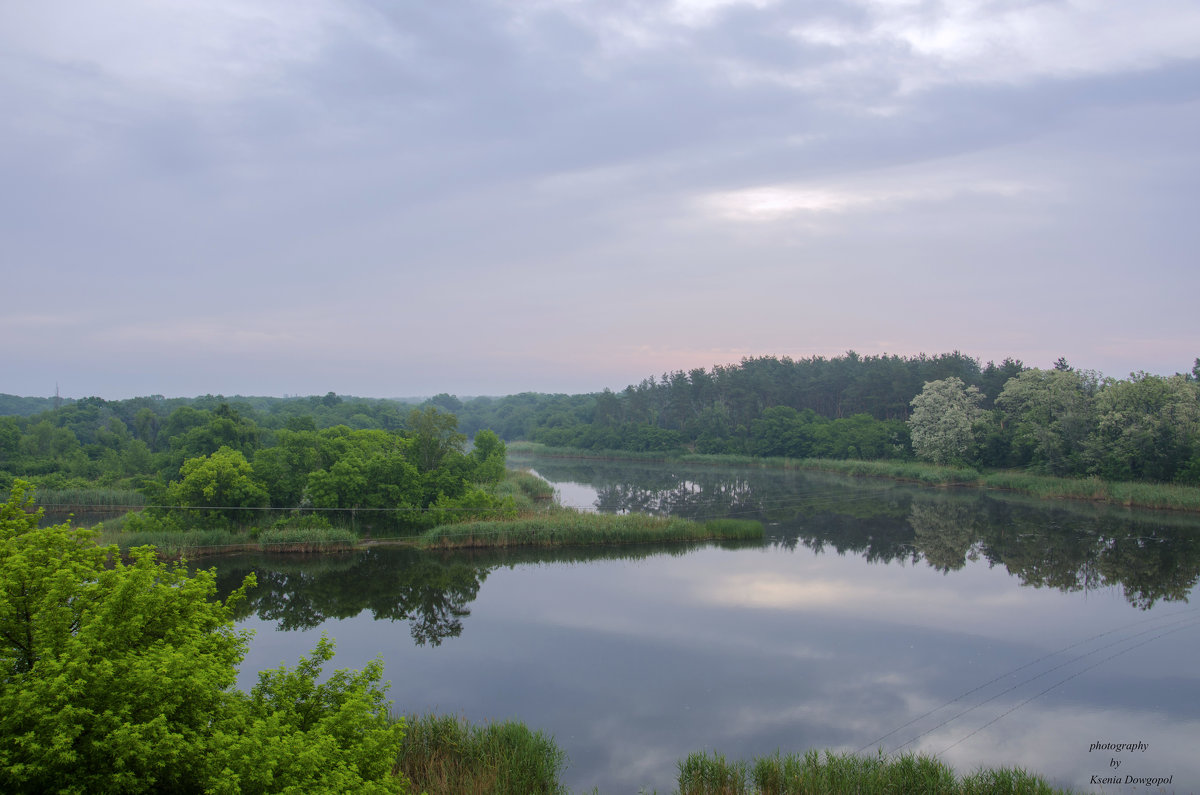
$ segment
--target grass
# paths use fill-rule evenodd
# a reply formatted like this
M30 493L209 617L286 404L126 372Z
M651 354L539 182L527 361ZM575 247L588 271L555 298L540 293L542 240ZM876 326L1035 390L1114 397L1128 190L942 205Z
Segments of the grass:
M760 522L745 520L723 520L701 523L685 519L660 517L641 514L590 514L561 508L535 516L500 522L475 522L437 526L422 534L417 541L421 547L454 548L529 546L549 547L579 545L633 544L668 541L693 541L719 539L761 539L765 533Z
M678 763L677 795L908 795L1067 795L1069 791L1051 787L1044 779L1018 768L982 769L960 778L943 762L925 755L873 756L812 751L784 755L779 752L747 762L708 752L695 752ZM435 795L565 795L568 791L559 781L567 757L551 737L529 730L523 723L512 721L474 725L458 717L430 715L406 717L406 730L396 761L396 771L409 779L412 791Z
M1200 511L1200 487L1148 482L1107 481L1097 477L1079 478L1066 478L1033 474L1021 471L1000 470L982 474L976 485L986 488L1012 491L1046 499L1066 499L1107 503L1130 507L1183 511Z
M98 542L103 545L116 544L123 554L135 547L150 545L155 546L162 557L169 559L194 556L200 554L255 548L257 544L246 545L249 540L243 533L219 529L206 530L200 529L185 532L165 530L159 531L119 531L107 529L102 524Z
M258 546L264 551L285 552L319 552L342 551L354 548L358 542L358 536L352 532L343 528L325 527L279 527L261 531L257 539Z
M146 502L144 495L133 489L89 488L82 487L61 489L35 489L37 504L53 511L74 510L117 510L134 508L144 506Z
M535 501L545 501L552 500L555 495L555 489L551 483L527 470L509 470L506 474L506 479L501 485L510 490L518 492Z
M407 718L404 738L397 759L397 769L409 779L412 791L436 795L555 795L568 792L558 780L566 761L565 754L550 737L530 730L520 722L507 722L473 725L457 717L428 715Z
M931 795L982 795L989 793L1011 795L1052 795L1066 791L1051 787L1041 778L1019 769L1006 768L981 770L960 779L947 765L932 757L910 754L892 757L809 751L802 755L777 753L752 761L727 761L722 755L703 752L693 753L679 763L678 795L890 795L894 793L919 793Z
M125 522L117 521L99 525L100 535L98 540L101 545L116 544L123 554L135 547L150 545L157 548L161 556L168 559L237 551L306 552L327 552L351 549L358 545L358 536L347 529L301 523L294 525L279 523L256 534L241 530L193 528L185 530L173 529L169 527L157 528L150 522L151 529L124 529Z

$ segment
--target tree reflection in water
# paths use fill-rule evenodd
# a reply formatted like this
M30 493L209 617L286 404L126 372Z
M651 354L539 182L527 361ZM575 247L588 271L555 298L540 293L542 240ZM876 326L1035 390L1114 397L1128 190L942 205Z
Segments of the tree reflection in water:
M702 519L732 516L759 519L769 526L768 545L857 554L874 563L927 564L951 576L973 559L1004 567L1025 586L1054 588L1068 592L1120 585L1128 602L1144 610L1161 601L1184 601L1200 577L1200 518L1068 503L1048 503L971 490L952 491L917 488L887 481L770 470L736 470L672 465L539 462L538 471L554 480L593 484L599 509L614 512L640 511ZM283 630L307 629L367 611L377 620L408 621L414 642L435 646L460 634L483 582L494 568L525 563L643 558L654 554L686 554L694 544L548 551L539 549L442 553L383 546L336 555L248 556L222 559L217 567L222 596L233 590L253 570L259 583L239 607L240 617L255 615Z
M498 567L532 563L563 562L577 563L603 559L642 559L659 554L684 555L701 545L693 544L639 545L630 548L522 549L491 551L426 552L406 548L381 546L355 552L326 555L259 555L222 558L218 567L218 588L222 599L238 587L248 573L255 572L257 585L237 608L237 619L254 615L284 631L312 629L331 619L345 619L369 610L375 620L408 621L415 644L436 646L463 633L463 622L489 573ZM726 547L758 546L757 542L721 542Z
M699 519L731 516L758 519L768 525L772 543L792 548L800 543L818 552L858 553L871 562L924 562L946 573L962 569L970 559L1004 567L1024 585L1077 591L1120 585L1129 603L1146 610L1159 601L1184 601L1200 577L1200 516L1131 510L1083 503L1053 502L969 489L954 490L923 488L880 479L859 479L824 473L758 468L708 467L684 463L613 462L534 458L529 462L547 479L588 484L597 491L596 509L605 512L641 511Z

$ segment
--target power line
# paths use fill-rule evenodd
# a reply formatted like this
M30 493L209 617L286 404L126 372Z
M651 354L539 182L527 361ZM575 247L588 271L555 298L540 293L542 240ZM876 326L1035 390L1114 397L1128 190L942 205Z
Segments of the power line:
M980 685L962 693L930 711L918 716L858 749L857 754L876 745L897 732L985 688L1017 673L1070 650L1135 626L1142 626L1150 622L1169 621L1168 627L1178 623L1182 625L1117 653L1062 680L986 724L957 742L962 741L1044 693L1117 656L1159 638L1200 622L1200 618L1194 609L1131 623L1085 638L997 676ZM1071 664L1087 658L1107 649L1124 644L1161 629L1161 625L1109 643L1076 656L1033 676L1027 678L958 713L892 749L894 753L956 720L1008 693Z

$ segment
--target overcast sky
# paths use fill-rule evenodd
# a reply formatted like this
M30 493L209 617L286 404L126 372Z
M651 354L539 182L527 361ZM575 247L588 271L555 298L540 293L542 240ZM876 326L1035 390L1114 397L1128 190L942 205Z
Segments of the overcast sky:
M1189 371L1200 349L1200 5L1193 0L780 0L448 0L210 0L206 2L17 0L0 4L0 393L75 396L326 393L378 396L615 390L664 371L738 362L743 356L949 352L1049 367L1057 357L1108 374Z

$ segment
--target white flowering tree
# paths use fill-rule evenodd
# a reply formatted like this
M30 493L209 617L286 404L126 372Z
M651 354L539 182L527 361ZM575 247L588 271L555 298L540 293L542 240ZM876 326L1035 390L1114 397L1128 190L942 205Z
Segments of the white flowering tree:
M976 386L967 386L957 376L945 379L927 382L920 394L911 401L912 412L908 421L914 451L918 457L939 464L962 462L974 447L974 425L983 415L980 404L984 396Z

